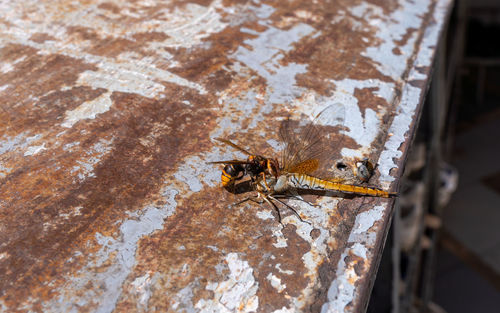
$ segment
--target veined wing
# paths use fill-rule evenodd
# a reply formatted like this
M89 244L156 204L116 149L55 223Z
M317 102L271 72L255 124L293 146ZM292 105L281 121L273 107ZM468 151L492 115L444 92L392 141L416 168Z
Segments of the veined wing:
M288 119L282 122L280 129L280 139L285 145L282 155L281 164L283 172L298 173L308 174L312 173L320 168L321 163L328 159L333 159L328 155L329 151L328 147L331 146L328 141L328 133L327 129L331 130L331 127L342 127L344 123L345 110L343 104L338 103L328 106L323 110L310 122L301 128L298 122Z
M216 140L226 144L242 152L247 155L252 155L252 154L243 148L236 144L226 139L225 139L218 137L217 138L213 138Z
M247 161L241 160L227 160L225 161L217 161L207 162L207 164L243 164L248 164L252 163Z

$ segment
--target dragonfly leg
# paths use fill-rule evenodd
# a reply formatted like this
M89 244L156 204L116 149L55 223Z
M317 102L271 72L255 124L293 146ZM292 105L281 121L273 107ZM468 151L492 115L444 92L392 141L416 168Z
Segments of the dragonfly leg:
M269 191L270 189L267 183L266 176L265 172L261 172L263 181L266 188L266 191Z
M277 194L272 196L275 198L279 198L284 199L292 198L292 199L301 201L313 207L322 207L319 205L317 205L310 202L296 195L290 194L280 195L282 194Z
M248 201L250 201L258 204L260 205L265 201L258 201L259 195L255 196L248 197L240 201L233 203L232 206L237 206Z
M298 218L301 222L304 222L311 225L311 223L302 219L301 217L295 209L289 205L275 197L270 195L267 196L267 197L280 203L290 209Z
M272 201L267 198L270 196L264 195L263 194L263 199L275 209L278 215L278 220L280 224L284 227L284 226L282 222L281 214L279 209Z

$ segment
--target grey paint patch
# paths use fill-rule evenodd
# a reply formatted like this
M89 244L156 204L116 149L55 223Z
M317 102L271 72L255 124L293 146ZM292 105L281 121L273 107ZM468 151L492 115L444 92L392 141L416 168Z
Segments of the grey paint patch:
M74 277L68 277L64 289L60 291L60 296L45 304L44 311L59 312L77 312L80 306L85 306L90 302L97 306L95 312L112 312L121 294L123 284L135 264L135 254L139 240L157 230L162 228L164 219L172 215L175 211L176 203L174 199L178 192L168 188L162 193L166 204L162 207L149 206L144 208L138 218L125 220L120 227L120 238L114 238L96 234L96 243L103 246L96 255L92 256L91 261ZM97 270L111 260L105 271ZM83 288L89 284L96 286L98 288ZM75 290L85 290L81 294L72 292Z
M230 271L228 279L221 282L214 282L208 283L206 289L214 292L214 299L200 299L194 306L202 312L229 312L233 311L244 312L255 312L258 308L258 297L256 294L258 288L258 284L253 275L253 270L249 265L247 261L240 260L237 253L229 253L226 257L226 261Z
M240 46L233 57L254 71L267 80L267 94L270 103L290 103L295 99L296 95L303 92L302 88L295 86L295 75L306 72L306 65L290 63L286 66L279 63L283 56L283 52L287 52L293 48L292 44L316 30L307 24L298 24L287 30L283 30L267 25L268 29L260 33L249 29L243 29L241 30L256 36L258 36L254 39L245 40L244 43L254 49L248 49L243 46ZM261 15L271 15L275 8L265 5L261 5L259 11Z

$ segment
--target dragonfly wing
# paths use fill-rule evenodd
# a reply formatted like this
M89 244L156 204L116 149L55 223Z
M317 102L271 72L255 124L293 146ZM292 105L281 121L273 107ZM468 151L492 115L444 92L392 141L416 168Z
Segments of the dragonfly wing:
M289 172L295 172L300 171L305 174L311 173L319 168L323 162L334 160L326 148L332 146L328 134L332 132L334 127L339 137L338 128L344 126L345 110L343 104L337 103L328 106L324 109L310 122L304 126L300 126L299 122L288 119L282 122L280 129L280 138L283 142L285 146L282 155L282 169Z
M247 155L252 155L252 154L243 148L236 144L226 139L221 138L217 137L218 138L213 138L216 140L226 144L246 154Z
M294 165L294 166L287 170L291 173L295 173L306 174L312 173L318 169L319 167L319 160L317 159L309 159Z
M251 163L247 161L237 160L228 160L224 161L217 161L207 162L207 164L249 164Z

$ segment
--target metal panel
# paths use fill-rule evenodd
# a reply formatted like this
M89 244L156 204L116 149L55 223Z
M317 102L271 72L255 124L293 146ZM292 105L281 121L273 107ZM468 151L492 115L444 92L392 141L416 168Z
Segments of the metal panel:
M371 183L388 190L396 190L426 88L435 47L451 0L401 1L198 1L194 2L114 1L41 1L3 2L0 6L0 90L2 97L0 118L0 307L5 311L184 311L293 312L297 310L332 312L364 310L391 216L392 200L361 197L308 197L321 208L290 200L310 225L285 212L282 226L268 208L255 205L230 206L236 197L220 187L220 168L205 162L239 156L210 140L215 137L226 137L269 157L279 153L277 130L284 116L303 121L331 103L344 103L346 139L331 145L338 150L331 158L342 158L348 162L365 156L379 164Z

